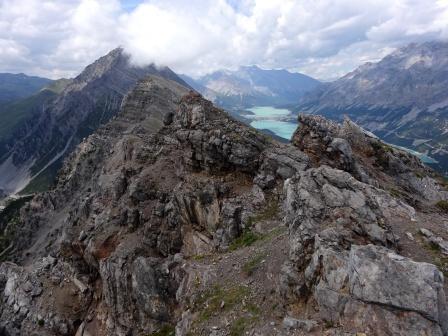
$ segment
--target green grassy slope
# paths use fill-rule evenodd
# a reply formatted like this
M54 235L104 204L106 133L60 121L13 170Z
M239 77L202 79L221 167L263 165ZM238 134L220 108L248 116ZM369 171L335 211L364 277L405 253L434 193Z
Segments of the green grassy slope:
M53 81L50 79L32 76L28 76L24 74L20 74L0 73L0 103L6 103L25 98L30 96L34 94L44 87L48 85Z

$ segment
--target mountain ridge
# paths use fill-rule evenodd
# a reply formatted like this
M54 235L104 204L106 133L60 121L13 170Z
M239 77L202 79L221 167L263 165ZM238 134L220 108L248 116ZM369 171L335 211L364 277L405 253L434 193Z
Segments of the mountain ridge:
M101 124L107 121L117 113L126 94L136 83L140 79L147 75L157 73L168 78L176 80L184 85L189 86L179 78L168 68L157 68L152 65L140 68L129 65L129 56L125 54L123 48L117 48L90 65L79 75L67 83L60 93L56 94L49 100L37 107L37 111L18 128L10 138L2 142L0 148L0 171L4 173L0 180L0 189L9 192L17 192L26 186L36 174L41 173L44 168L56 158L56 163L60 168L61 160L67 151L72 148ZM47 177L51 180L56 169L52 169ZM14 177L14 171L22 172Z
M326 83L302 98L295 110L297 114L302 112L316 114L321 114L332 119L341 120L343 115L347 114L350 118L390 143L410 148L435 158L439 163L436 167L443 171L448 171L448 158L445 147L448 143L448 139L445 135L448 123L446 116L448 101L447 89L448 83L448 42L435 41L418 44L414 43L399 49L386 57L378 63L367 63L333 83Z
M296 103L299 97L308 91L320 84L320 82L308 76L298 73L293 73L286 70L265 70L254 65L252 66L243 66L235 70L221 70L195 79L183 77L192 84L196 90L215 103L226 108L234 109L241 108L245 108L256 105L284 105Z

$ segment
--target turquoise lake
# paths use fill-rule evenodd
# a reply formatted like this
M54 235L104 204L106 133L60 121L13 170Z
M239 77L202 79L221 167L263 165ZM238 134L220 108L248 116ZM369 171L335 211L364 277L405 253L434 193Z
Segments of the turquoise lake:
M281 137L290 140L298 125L297 123L288 121L280 120L284 117L286 117L292 113L287 109L276 108L271 106L260 106L256 107L250 108L247 110L250 111L254 114L246 117L254 120L249 124L256 129L267 129ZM433 164L438 162L436 160L422 153L417 152L411 149L399 146L391 145L401 149L407 151L421 159L425 163Z
M283 109L277 108L270 106L261 106L248 109L248 110L255 114L247 117L255 119L249 124L253 127L259 129L267 129L271 131L277 135L283 138L290 140L292 136L298 125L297 123L287 121L279 120L282 116L283 117L290 115L292 113L287 109Z

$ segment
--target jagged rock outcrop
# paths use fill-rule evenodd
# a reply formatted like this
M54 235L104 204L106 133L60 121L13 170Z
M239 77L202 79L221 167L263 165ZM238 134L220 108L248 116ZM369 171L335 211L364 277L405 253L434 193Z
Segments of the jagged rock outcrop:
M444 268L446 259L427 249L425 238L418 236L409 244L407 233L426 228L442 239L447 239L441 228L446 216L432 203L445 197L442 187L419 161L397 149L385 150L383 144L349 121L341 126L316 117L301 117L302 127L295 133L294 144L281 144L234 120L199 95L178 83L152 75L139 82L127 96L120 113L81 143L63 165L55 189L36 196L22 208L9 238L12 247L3 255L10 261L0 264L0 332L6 335L151 335L157 331L180 335L224 335L250 332L254 335L300 335L304 332L317 335L365 332L370 335L419 335L420 331L433 335L447 335ZM417 188L413 197L390 192L392 187L405 192L404 175L425 172L432 197ZM386 155L377 162L379 153Z
M0 330L3 335L23 335L25 330L32 335L41 334L39 330L48 330L47 334L58 335L73 335L86 315L85 309L92 301L92 291L84 284L85 278L79 274L66 262L50 257L46 257L36 261L30 268L21 267L10 263L3 263L0 267L0 283L3 290L1 294L2 304L1 325Z
M309 156L314 167L326 165L349 172L359 180L386 189L395 188L414 205L423 200L434 202L447 198L448 194L441 182L436 179L437 175L428 168L415 156L385 143L347 118L341 125L317 115L302 115L298 116L300 125L292 139L292 143Z
M412 222L415 212L413 208L393 198L383 191L358 181L347 173L324 166L306 171L285 182L285 211L290 233L290 260L283 266L282 288L286 295L306 302L315 301L320 318L334 325L340 325L349 330L362 328L369 334L417 335L421 331L429 335L442 335L448 332L446 321L447 308L443 286L443 274L433 265L415 262L394 253L398 241L392 230L401 217Z

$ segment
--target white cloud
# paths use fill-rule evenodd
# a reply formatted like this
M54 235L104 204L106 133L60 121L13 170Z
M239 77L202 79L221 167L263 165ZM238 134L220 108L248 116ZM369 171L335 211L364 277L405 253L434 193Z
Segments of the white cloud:
M0 71L23 72L53 77L71 76L81 71L83 67L120 44L131 54L134 62L140 64L154 62L172 67L175 71L198 75L222 68L234 68L240 65L255 64L268 68L288 68L325 79L338 77L365 61L375 60L399 46L409 42L441 38L448 38L448 1L394 0L318 0L314 1L298 0L149 0L138 3L133 0L24 0L0 0Z

